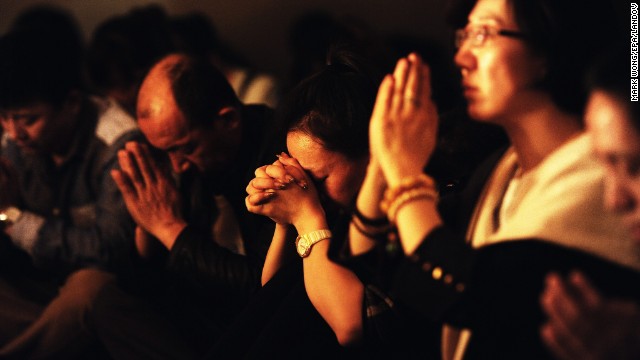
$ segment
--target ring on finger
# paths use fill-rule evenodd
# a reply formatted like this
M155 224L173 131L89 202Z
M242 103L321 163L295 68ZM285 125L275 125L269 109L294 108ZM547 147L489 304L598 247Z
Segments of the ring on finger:
M404 96L404 100L412 103L417 106L420 105L420 102L417 97L408 95L406 96Z

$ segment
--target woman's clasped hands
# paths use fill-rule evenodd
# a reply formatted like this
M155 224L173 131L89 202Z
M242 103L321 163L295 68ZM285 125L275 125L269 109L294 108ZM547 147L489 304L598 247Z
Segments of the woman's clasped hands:
M288 224L296 226L306 218L317 216L324 216L324 211L320 202L316 188L311 180L297 160L282 152L274 163L260 167L255 172L255 178L250 181L246 189L248 195L245 200L247 208L251 213L267 216L279 224Z
M436 142L438 119L437 108L431 98L430 71L428 66L414 53L407 57L399 60L393 74L385 77L380 86L371 119L370 128L370 146L372 158L379 163L389 185L393 186L404 178L421 174L424 167L435 148Z

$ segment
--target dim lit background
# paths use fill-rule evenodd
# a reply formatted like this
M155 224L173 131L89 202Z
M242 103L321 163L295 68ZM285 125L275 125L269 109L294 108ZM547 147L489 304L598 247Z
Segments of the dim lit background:
M220 38L258 69L268 71L281 78L286 78L289 65L288 32L293 20L309 11L316 10L324 10L336 16L354 16L364 22L382 36L405 35L447 46L450 39L450 32L445 22L444 16L446 0L162 0L156 1L134 0L52 0L45 3L66 8L75 16L87 40L98 24L112 16L123 14L135 7L154 3L162 6L169 15L178 15L198 10L208 15L216 27ZM16 15L26 8L44 2L32 0L0 0L0 33L6 32Z

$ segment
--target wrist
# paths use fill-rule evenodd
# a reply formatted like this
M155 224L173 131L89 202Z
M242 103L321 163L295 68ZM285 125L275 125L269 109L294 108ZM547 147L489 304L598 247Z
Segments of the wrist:
M398 211L404 206L409 203L419 199L428 198L436 202L438 201L438 193L433 179L425 174L421 174L417 176L404 178L399 183L394 186L390 186L385 192L384 198L380 205L381 210L387 214L390 223L395 224Z
M154 231L149 232L158 239L162 243L163 243L168 250L171 250L175 242L182 231L187 227L187 223L183 221L177 221L166 225L161 228Z
M416 168L414 169L409 168L405 169L391 169L385 172L385 176L389 188L394 188L400 186L407 179L411 179L419 177L424 175L422 168Z
M320 229L324 229L328 227L324 210L322 208L312 211L305 213L293 224L299 234L303 234Z
M332 235L331 231L327 229L319 229L303 234L299 234L296 240L295 244L298 255L304 258L310 255L315 245L326 240L330 239ZM323 247L325 255L329 247Z

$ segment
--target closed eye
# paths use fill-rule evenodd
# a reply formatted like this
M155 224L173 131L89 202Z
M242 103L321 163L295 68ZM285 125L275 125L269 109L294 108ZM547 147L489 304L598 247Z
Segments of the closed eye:
M323 177L317 177L312 174L310 174L312 180L316 186L317 187L321 187L319 186L325 183L327 178L328 178L328 175Z

